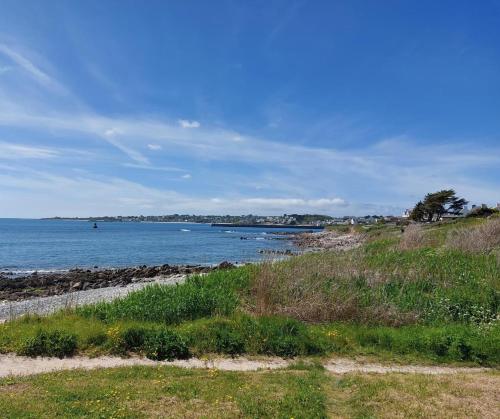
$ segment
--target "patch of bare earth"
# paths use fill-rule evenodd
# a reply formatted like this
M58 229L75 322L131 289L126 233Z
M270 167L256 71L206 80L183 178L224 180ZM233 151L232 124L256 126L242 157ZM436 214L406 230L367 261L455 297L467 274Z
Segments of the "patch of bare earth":
M7 384L0 385L0 394L16 394L25 392L30 387L28 384L24 383L5 383Z

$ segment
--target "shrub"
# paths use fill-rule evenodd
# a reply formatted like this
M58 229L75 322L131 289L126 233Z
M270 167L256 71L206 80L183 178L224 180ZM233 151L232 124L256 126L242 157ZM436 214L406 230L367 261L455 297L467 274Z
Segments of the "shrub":
M438 360L471 361L488 364L497 364L500 360L500 353L498 349L500 342L500 330L498 325L493 324L485 328L480 328L476 326L458 325L436 326L407 326L399 328L356 326L350 326L337 324L335 335L343 335L348 343L341 349L345 352L357 352L356 346L376 352L384 350L397 354L420 354Z
M146 356L151 359L156 360L163 360L186 359L190 357L189 350L184 340L176 333L170 330L164 329L150 331L146 336L145 343Z
M107 336L105 332L99 331L100 332L93 333L88 336L85 340L85 344L91 346L101 346L105 344L107 340Z
M131 351L138 350L144 347L147 337L148 331L146 328L138 326L133 326L127 328L121 332L121 338L123 346L125 351Z
M310 334L307 326L297 320L280 317L253 317L246 315L239 315L233 318L225 319L221 318L201 320L197 322L179 326L177 330L185 337L191 348L198 354L213 352L234 355L245 353L271 355L289 357L321 353L325 350L320 346L320 342Z
M483 207L481 207L483 206L472 209L467 215L468 218L485 218L499 213L499 210L495 208Z
M244 340L239 331L233 328L225 326L221 326L216 329L215 334L215 341L216 343L215 348L216 352L221 353L232 355L232 356L244 353L245 351L245 344Z
M300 355L312 354L321 352L321 350L311 338L305 325L297 320L287 318L275 317L263 317L258 320L258 340L260 343L259 353L287 357L294 357Z
M336 320L351 319L356 316L359 311L357 300L357 295L344 288L344 284L357 274L359 268L355 265L356 253L336 254L334 252L303 255L284 262L262 264L253 276L251 292L251 309L258 315L276 315L296 318L301 321L320 322Z
M247 332L245 329L240 317L228 319L219 318L203 320L180 327L182 335L186 337L188 344L192 347L199 353L215 353L228 354L232 356L247 352L246 342Z
M27 338L22 344L18 354L32 357L41 356L53 356L61 358L71 356L76 352L77 346L77 339L75 335L62 331L57 330L48 332L48 331L39 330L35 336Z

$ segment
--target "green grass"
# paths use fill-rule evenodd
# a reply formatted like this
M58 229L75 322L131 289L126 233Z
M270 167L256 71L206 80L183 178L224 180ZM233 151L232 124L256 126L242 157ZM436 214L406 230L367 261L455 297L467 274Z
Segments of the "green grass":
M205 417L209 418L230 417L269 418L326 418L325 395L322 386L327 381L322 371L316 369L250 373L234 372L220 372L212 370L187 370L170 367L132 367L92 371L72 371L47 374L26 378L0 379L0 411L3 417L15 418L90 417L123 418L163 417L167 414L171 417Z
M224 270L213 272L206 276L196 275L189 277L185 283L173 286L151 285L139 291L132 293L125 298L108 303L101 303L80 308L76 311L83 316L94 317L107 322L125 319L140 321L154 321L169 324L174 324L182 321L217 315L227 315L232 314L238 305L239 299L236 290L248 287L250 267L244 267L236 270Z
M176 418L194 417L215 418L303 418L350 417L362 418L375 417L448 417L452 418L496 417L500 414L497 398L500 376L498 372L462 375L430 376L415 374L360 374L332 375L314 364L299 363L283 370L250 372L225 372L213 370L190 370L171 367L134 367L105 369L89 371L77 370L44 374L28 377L13 377L0 379L0 411L3 418L42 418L65 417L120 418L169 417Z

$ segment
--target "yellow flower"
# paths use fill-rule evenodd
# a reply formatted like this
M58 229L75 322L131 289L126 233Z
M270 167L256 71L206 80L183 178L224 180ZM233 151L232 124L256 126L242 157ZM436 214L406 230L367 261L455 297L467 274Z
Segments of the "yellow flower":
M338 335L338 332L334 330L330 330L332 331L329 331L325 334L329 337L332 338Z

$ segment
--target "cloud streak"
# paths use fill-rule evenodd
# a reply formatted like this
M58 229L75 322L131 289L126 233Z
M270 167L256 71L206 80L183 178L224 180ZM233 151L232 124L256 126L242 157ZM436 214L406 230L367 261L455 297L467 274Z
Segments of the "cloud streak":
M56 91L60 93L67 93L66 89L58 82L47 74L38 67L31 61L26 57L6 44L0 43L0 53L8 57L12 62L16 64L25 71L35 80L40 84L45 87L52 90Z
M198 128L202 125L197 121L193 121L181 119L177 121L182 128Z
M60 156L60 152L57 150L49 148L37 147L32 146L0 142L0 159L8 160L29 159L52 159Z

